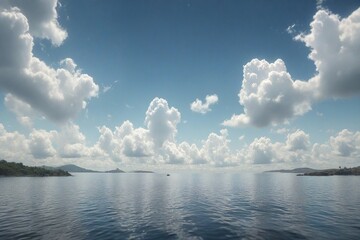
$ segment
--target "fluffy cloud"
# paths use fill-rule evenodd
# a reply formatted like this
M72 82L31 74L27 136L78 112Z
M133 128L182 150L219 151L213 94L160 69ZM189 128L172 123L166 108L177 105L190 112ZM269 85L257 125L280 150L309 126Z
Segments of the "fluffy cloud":
M130 121L126 121L118 128L116 128L115 135L119 140L122 140L123 149L122 150L124 155L128 157L147 157L153 155L153 145L154 145L149 136L149 130L142 128L134 128L132 123Z
M231 119L224 121L222 125L233 127L250 124L259 127L263 127L272 124L278 124L283 123L295 116L303 114L311 109L311 103L312 95L305 83L301 81L294 81L289 74L283 61L279 59L272 63L262 60L254 59L244 66L242 87L239 94L240 103L244 108L244 113L239 115L233 115Z
M53 146L52 143L53 140L56 135L56 131L52 131L48 132L44 130L36 130L34 129L30 134L28 139L30 151L33 157L37 159L42 159L54 156L56 153L56 151Z
M161 146L156 145L147 128L135 128L131 122L126 121L113 131L105 126L99 128L100 137L96 144L87 147L85 137L80 131L79 126L69 123L61 127L59 131L47 131L40 129L33 129L28 136L15 132L9 132L0 123L0 155L7 160L28 162L35 164L54 161L63 162L72 157L71 162L83 163L81 165L91 165L88 160L104 162L103 164L108 165L114 162L119 162L129 164L137 164L141 163L157 165L162 164L171 164L194 165L201 164L218 167L227 166L237 166L245 164L252 165L279 163L296 164L324 164L328 165L339 164L356 164L360 155L360 132L352 132L345 129L336 134L323 144L317 143L311 146L309 140L309 135L301 130L297 130L289 134L284 142L274 142L269 138L265 137L255 138L249 145L245 144L236 151L231 151L229 146L230 142L227 130L223 129L218 133L210 133L206 139L202 141L201 146L185 142L179 144L175 141L165 140Z
M81 132L79 126L69 122L69 123L66 124L62 126L59 132L57 132L55 142L58 148L58 153L60 157L65 158L77 158L90 155L89 154L88 149L86 146L86 140L85 136Z
M315 15L311 24L311 29L309 34L302 34L297 36L296 39L304 42L311 50L309 58L314 61L318 74L310 81L316 87L319 98L332 98L345 97L360 93L360 61L358 60L360 53L360 7L347 17L342 19L338 16L326 10L319 10Z
M218 102L218 96L215 94L211 95L207 95L205 99L205 100L204 104L201 100L197 99L193 102L191 103L190 107L192 111L204 114L210 111L212 111L211 110L210 106Z
M180 112L175 108L169 108L168 104L166 100L161 98L155 98L150 104L147 110L146 114L145 123L149 132L150 137L152 137L156 146L160 146L166 141L174 141L177 131L176 125L180 122L181 116Z
M300 130L296 130L296 131L290 134L288 134L286 142L286 145L288 149L293 151L300 150L306 150L309 148L310 144L309 135L304 132L305 131Z
M265 137L260 137L262 138L257 138L251 143L247 149L245 149L245 155L244 153L245 160L247 163L256 164L267 164L271 163L275 160L275 156L274 145L272 144L270 139Z
M17 132L8 132L2 124L0 122L0 155L2 159L8 159L20 161L26 160L26 156L29 151L27 140L25 136L24 135Z
M173 107L169 107L168 103L165 99L159 98L154 98L150 104L146 112L145 121L146 128L134 128L133 124L129 121L126 121L113 131L105 126L99 127L100 137L96 145L105 152L109 156L116 161L123 161L127 159L136 158L141 162L145 156L148 161L153 161L153 156L160 156L162 153L169 154L174 150L171 146L175 142L175 138L177 131L177 125L180 121L181 115L177 109ZM162 157L162 161L167 162L163 155ZM154 161L160 161L160 157L158 159ZM172 159L174 158L167 157L167 159ZM167 152L163 149L170 150Z
M32 118L33 118L35 114L33 110L30 105L25 102L22 101L15 97L11 94L6 94L4 101L5 106L17 116L17 119L21 124L30 128L32 125Z
M330 145L336 155L339 155L345 157L360 157L360 132L352 132L346 129L340 131L337 135L330 138Z
M33 36L50 40L54 45L58 46L62 44L67 37L67 32L63 29L61 27L57 20L57 13L56 8L58 4L58 0L35 0L31 1L17 0L3 0L0 4L0 8L8 8L15 7L19 8L26 17L30 27L29 30L30 34Z
M333 14L326 10L320 9L314 16L314 18L310 25L311 28L308 34L300 34L294 39L304 42L311 50L309 57L316 65L316 75L308 81L293 80L287 71L284 62L280 59L272 63L262 60L254 59L245 65L243 71L243 81L239 96L240 100L240 104L244 107L244 113L239 115L233 115L231 119L223 121L223 125L233 127L245 125L253 125L257 127L264 127L273 124L277 124L286 122L293 117L301 115L310 110L312 102L332 98L348 97L360 93L360 61L357 59L360 54L360 7L346 18L341 19L340 16Z
M12 1L0 4L0 50L2 54L0 56L0 89L11 94L12 103L20 104L29 106L35 111L56 122L64 122L75 117L80 110L86 107L86 101L98 94L98 87L90 76L82 73L76 68L76 64L69 58L61 61L61 66L57 69L48 66L41 60L33 56L32 50L34 43L33 37L48 38L58 46L65 39L66 35L58 25L55 12L56 1L37 1L29 3L24 3L28 1ZM35 9L46 9L51 12L42 14L34 13ZM20 4L14 7L10 4Z
M203 141L200 148L194 144L183 142L179 144L176 141L177 125L181 119L181 114L176 108L170 107L165 99L155 98L150 104L145 115L145 122L146 128L135 128L130 121L126 121L113 131L105 126L99 127L100 136L96 146L115 161L131 163L172 164L209 164L215 166L223 166L234 165L233 160L229 146L229 142L227 130L221 130L220 134L210 133L207 139Z

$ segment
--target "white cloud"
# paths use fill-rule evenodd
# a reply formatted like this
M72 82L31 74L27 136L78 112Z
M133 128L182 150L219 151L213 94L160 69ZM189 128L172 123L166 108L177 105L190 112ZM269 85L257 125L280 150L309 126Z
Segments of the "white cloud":
M346 129L345 129L341 131L335 136L330 137L330 145L333 150L333 152L337 155L345 157L360 157L360 132L352 132Z
M304 42L311 50L309 58L314 61L318 74L311 80L311 84L316 87L319 98L329 98L346 97L360 93L360 63L359 59L360 51L360 7L346 18L341 19L341 17L326 10L319 10L315 15L311 25L311 29L309 34L298 35L296 39Z
M37 130L33 129L29 136L29 139L28 139L30 151L33 157L37 159L42 159L54 156L56 153L56 151L53 146L52 143L53 140L56 135L56 131L52 131L48 132L44 130Z
M215 133L210 133L207 139L208 140L203 141L203 145L200 151L203 157L206 161L208 163L211 165L216 166L226 166L231 165L234 163L233 162L229 146L230 141L228 138L228 133L226 129L224 129L220 131L221 134L219 135Z
M224 126L234 127L251 124L257 127L263 127L272 124L279 124L284 123L295 116L301 115L310 110L312 97L311 93L304 82L300 81L294 81L289 74L283 61L279 59L272 63L262 60L254 59L244 66L242 87L239 94L240 103L244 108L244 113L239 115L233 115L232 118L223 122Z
M316 0L317 9L319 9L317 10L324 8L322 7L323 3L327 0Z
M210 133L207 138L203 140L200 147L194 144L185 141L179 144L173 138L166 139L161 146L156 144L148 128L135 128L131 122L126 121L113 131L105 126L99 128L100 138L94 146L87 146L85 137L77 125L70 123L64 125L57 131L47 131L40 129L32 129L28 136L14 132L7 131L4 126L0 124L0 155L7 160L20 161L33 164L46 163L77 163L86 166L92 166L91 161L96 161L98 165L110 166L114 162L129 164L145 164L157 165L168 164L195 165L199 164L216 167L281 163L312 166L314 164L326 166L331 166L335 164L356 165L360 156L360 132L352 132L345 129L334 135L326 143L316 143L311 146L308 134L301 130L297 130L289 134L284 142L273 142L270 138L264 137L256 138L248 145L244 145L235 151L230 150L230 140L226 129L221 130L219 134L215 133Z
M287 137L286 144L287 148L292 151L301 150L306 150L309 148L310 144L309 135L307 134L303 131L298 129L294 132L290 134L289 133Z
M276 132L278 134L285 134L289 132L289 129L285 128L278 128L280 129L272 130L272 131Z
M29 24L29 31L32 36L47 39L51 41L53 45L60 46L67 37L67 33L60 25L57 19L57 13L56 8L58 4L58 0L46 0L48 1L40 0L25 1L23 0L2 0L2 3L0 3L0 8L8 8L15 7L19 8L21 12L25 15Z
M32 127L33 122L32 119L35 115L35 114L33 110L30 105L13 96L12 94L6 94L4 101L5 106L17 116L17 120L24 126L28 127L28 128Z
M132 123L130 121L126 121L118 128L116 128L115 134L119 139L122 139L122 151L125 156L130 157L148 157L153 155L153 143L149 137L149 130L142 128L134 128Z
M36 14L32 12L43 7L35 8L35 7L42 4L47 5L56 4L56 1L37 1L29 3L24 3L28 1L13 1L11 4L19 3L20 9L16 7L6 7L7 1L0 5L0 48L2 53L0 56L0 89L11 94L13 99L17 98L17 103L22 102L29 105L33 109L50 119L57 122L64 122L75 117L79 111L86 107L86 101L98 95L98 87L90 76L86 74L82 74L77 68L73 60L69 58L63 60L60 64L62 67L55 69L48 66L42 61L33 55L32 50L34 43L33 36L50 39L57 45L61 43L63 38L58 36L57 22L53 12L47 17L49 24L45 23L42 17L36 18ZM45 10L50 6L43 6ZM41 35L39 31L44 31ZM31 24L34 24L33 29Z
M29 152L29 149L27 141L25 136L15 131L16 132L8 132L2 124L0 122L0 153L1 159L11 160L22 161L26 160L27 153Z
M213 166L223 166L234 165L229 146L229 142L227 130L221 130L220 134L210 133L207 139L202 142L201 149L194 144L183 142L179 144L176 141L177 125L181 119L181 114L176 108L170 107L165 99L155 98L150 104L145 117L145 128L135 128L130 121L126 121L113 131L105 126L99 127L100 136L96 146L115 161L130 163L167 164L209 164Z
M244 108L244 113L237 115L234 114L230 119L223 122L224 126L234 127L248 125L253 125L257 127L264 127L270 125L285 123L296 116L302 115L311 109L311 105L316 101L332 98L349 97L360 93L360 62L358 59L360 55L360 7L347 17L343 19L339 16L322 9L316 13L310 26L311 28L310 33L297 35L295 39L303 42L312 50L308 57L315 62L317 72L314 77L307 81L293 80L287 71L284 62L279 59L272 63L263 60L253 59L244 66L242 86L239 95L240 103Z
M272 144L270 139L265 137L260 137L262 138L255 138L255 140L251 143L246 151L245 158L247 163L258 164L267 164L272 163L275 159L275 153L273 148L273 144Z
M295 29L295 26L297 25L293 24L289 26L288 26L286 30L288 32L286 33L293 34L295 33L294 27Z
M150 104L147 110L145 119L145 123L149 132L150 137L154 140L155 145L159 147L167 140L170 141L174 141L177 131L177 124L180 122L181 116L180 112L174 107L169 108L168 104L166 100L161 98L155 98Z
M112 87L113 86L103 86L102 92L105 93L109 91Z
M192 111L204 114L210 111L212 111L211 110L210 106L218 102L218 96L215 94L211 95L207 95L205 99L205 100L204 104L201 100L197 99L193 102L191 103L190 107Z

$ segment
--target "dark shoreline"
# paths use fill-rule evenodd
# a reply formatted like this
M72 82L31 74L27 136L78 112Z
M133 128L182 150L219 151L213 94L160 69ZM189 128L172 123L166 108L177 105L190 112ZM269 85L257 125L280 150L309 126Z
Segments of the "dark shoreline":
M73 176L67 171L66 171L59 169L47 169L40 167L31 167L23 165L22 163L8 162L4 160L0 160L0 176L3 177L38 177L59 176Z
M360 166L357 167L350 168L346 168L332 169L322 170L318 171L299 174L296 176L360 176Z

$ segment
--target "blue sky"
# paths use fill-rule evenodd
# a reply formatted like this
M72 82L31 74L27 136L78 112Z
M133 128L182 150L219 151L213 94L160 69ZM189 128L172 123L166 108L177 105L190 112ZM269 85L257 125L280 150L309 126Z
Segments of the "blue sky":
M3 139L10 143L16 133L26 150L22 155L9 153L8 149L17 149L16 144L8 147L2 155L15 161L25 161L32 165L41 164L57 165L70 162L94 168L103 169L116 166L129 167L144 164L148 167L164 165L174 168L188 166L250 168L254 165L277 166L335 166L342 162L349 165L357 165L360 159L360 102L359 71L360 61L356 57L360 50L359 31L353 16L359 16L360 1L184 1L52 1L45 3L36 0L32 7L22 1L5 1L1 6L3 26L23 24L23 32L32 38L33 48L24 50L46 65L30 71L45 72L50 77L39 80L32 75L23 80L17 75L0 72L2 99L0 121L4 128ZM259 82L246 90L243 85L245 67L248 63L257 69L259 77L266 67L270 85L262 90ZM13 46L16 28L5 29L0 39L1 58L13 57L23 59L23 53L6 52ZM115 131L128 120L134 129L119 137ZM13 68L20 72L31 67L35 60L30 59L24 66ZM334 49L340 44L346 51L337 55L324 48ZM209 95L216 95L216 100L208 106L201 105ZM338 18L338 32L332 32L331 20ZM61 69L67 70L66 81L58 74ZM181 143L197 145L192 152ZM102 142L107 132L112 136L106 144ZM239 103L238 93L243 89L243 103ZM324 31L311 24L324 23ZM149 110L150 102L154 104L154 115ZM201 100L197 106L189 107L197 99ZM325 153L315 156L318 147ZM325 52L309 58L309 53ZM8 62L0 59L3 70ZM250 94L255 85L257 97ZM252 62L253 58L266 61ZM332 148L332 154L325 154ZM332 60L335 55L339 62ZM74 135L67 139L69 132ZM64 59L71 60L59 64ZM246 81L251 82L250 74ZM84 100L87 106L81 106Z

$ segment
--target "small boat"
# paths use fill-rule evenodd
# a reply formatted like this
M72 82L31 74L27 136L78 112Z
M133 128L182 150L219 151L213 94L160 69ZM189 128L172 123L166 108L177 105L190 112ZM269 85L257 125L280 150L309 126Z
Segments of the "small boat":
M170 176L170 174L167 174L167 176Z

